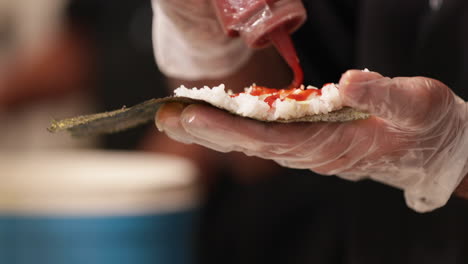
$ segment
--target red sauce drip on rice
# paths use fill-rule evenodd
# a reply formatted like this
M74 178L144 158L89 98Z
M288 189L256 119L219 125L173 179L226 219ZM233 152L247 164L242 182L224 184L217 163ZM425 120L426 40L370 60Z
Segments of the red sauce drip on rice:
M281 92L281 90L272 88L262 87L264 86L258 86L256 85L251 87L251 90L249 94L253 96L259 96L267 94L273 94Z
M321 95L321 90L315 89L306 89L308 90L304 90L301 92L296 94L294 93L289 94L287 97L288 99L292 99L298 101L304 101L308 99L312 94L319 96Z
M282 100L289 99L299 101L305 101L309 99L311 95L320 96L322 91L318 89L304 89L298 88L278 89L269 88L255 85L250 88L249 94L253 96L261 96L268 95L262 100L265 102L271 107L273 107L273 103L278 99ZM237 97L240 93L229 95L232 97Z
M275 94L271 95L265 98L264 100L270 107L271 108L273 107L273 103L279 98L280 98L280 95L278 94Z

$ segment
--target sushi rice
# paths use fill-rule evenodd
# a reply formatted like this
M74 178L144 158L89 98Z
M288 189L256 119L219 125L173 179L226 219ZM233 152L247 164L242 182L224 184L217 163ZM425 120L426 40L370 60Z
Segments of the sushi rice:
M242 116L252 118L259 120L271 121L295 119L313 115L326 114L343 108L342 102L337 85L330 83L321 88L321 94L312 93L306 100L300 101L287 98L281 99L277 99L270 105L263 100L270 95L264 95L256 96L249 94L253 86L246 88L244 93L241 93L234 96L230 90L226 91L224 84L210 88L206 86L200 89L181 86L174 91L175 97L186 97L198 100L202 100L217 107ZM316 87L308 86L307 89L317 89ZM299 90L294 92L301 92Z

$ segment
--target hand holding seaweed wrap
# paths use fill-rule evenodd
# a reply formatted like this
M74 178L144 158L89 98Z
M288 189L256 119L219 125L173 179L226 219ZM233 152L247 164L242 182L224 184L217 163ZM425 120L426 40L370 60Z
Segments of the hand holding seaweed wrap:
M468 110L466 102L459 98L445 85L435 80L422 77L400 78L386 78L375 72L365 72L353 70L345 73L340 80L341 96L345 105L373 114L370 119L340 123L265 123L234 116L210 107L199 105L186 106L175 104L166 105L157 113L156 120L158 128L164 131L172 138L187 143L195 143L223 152L240 151L246 154L274 160L281 165L293 168L309 169L318 173L329 175L335 174L345 179L354 180L369 178L399 188L403 189L408 206L419 212L429 211L444 205L467 173L468 145L467 127L468 123Z

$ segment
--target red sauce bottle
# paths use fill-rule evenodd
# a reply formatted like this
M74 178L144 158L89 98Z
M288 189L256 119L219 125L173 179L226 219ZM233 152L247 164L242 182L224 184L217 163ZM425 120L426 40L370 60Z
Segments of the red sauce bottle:
M226 33L230 36L235 37L239 36L244 39L245 43L252 48L261 48L273 43L288 64L293 70L295 78L291 86L295 87L299 87L303 80L303 75L296 52L290 37L290 34L300 27L306 19L306 12L301 0L212 0L219 19Z

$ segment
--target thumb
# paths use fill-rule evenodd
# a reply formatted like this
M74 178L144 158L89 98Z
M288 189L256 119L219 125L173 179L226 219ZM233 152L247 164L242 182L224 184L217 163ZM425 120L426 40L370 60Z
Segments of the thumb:
M342 99L344 104L359 110L364 111L387 120L397 122L408 122L413 124L421 122L426 118L428 113L432 112L430 108L436 108L436 99L447 98L447 87L436 80L422 77L410 77L388 78L374 72L365 72L357 70L351 70L344 73L339 83Z

